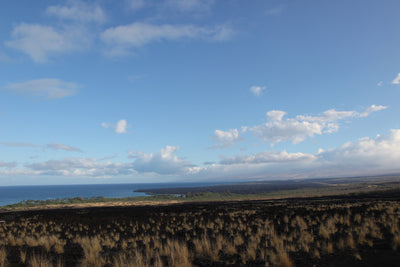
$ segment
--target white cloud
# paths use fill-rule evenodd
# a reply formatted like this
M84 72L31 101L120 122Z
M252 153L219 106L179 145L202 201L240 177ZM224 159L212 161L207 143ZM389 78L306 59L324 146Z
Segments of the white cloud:
M399 73L396 78L392 81L392 84L400 84L400 73Z
M5 42L6 45L22 52L30 56L35 62L42 63L47 61L50 56L67 52L78 51L86 48L90 42L90 34L80 28L74 28L68 27L62 30L54 28L50 26L46 26L35 24L28 24L22 23L14 28L12 32L12 40Z
M125 120L119 120L116 125L115 132L120 134L123 133L127 133L126 129L127 127L127 121Z
M49 143L51 144L47 144L46 147L47 148L55 150L61 150L73 152L82 152L82 150L78 148L75 148L67 145L56 143Z
M211 164L203 168L193 176L200 178L229 180L236 179L242 180L248 178L256 179L281 178L341 177L350 176L387 174L400 172L400 129L393 129L385 136L378 135L374 138L365 137L353 142L348 142L340 147L327 150L319 149L317 153L313 154L308 154L299 152L295 153L288 153L285 151L267 151L251 155L244 155L224 158L217 164Z
M4 87L4 89L23 95L29 95L42 98L49 99L55 99L67 97L75 94L76 90L79 86L76 84L71 82L67 82L59 79L38 79L36 80L32 80L21 83L16 83L10 84Z
M267 151L259 153L252 155L247 155L235 156L228 158L223 158L219 163L223 165L242 164L250 164L271 163L288 162L309 160L315 160L315 156L311 154L305 154L300 152L294 153L289 153L285 151Z
M269 121L281 121L282 119L287 113L283 111L277 110L272 110L266 113L267 119Z
M163 175L176 177L180 179L210 179L231 180L235 179L292 178L322 177L372 175L390 173L398 173L400 169L400 129L391 129L387 135L379 135L373 138L369 137L361 138L353 142L348 142L337 148L324 150L320 149L314 154L300 153L302 152L290 153L284 151L266 151L250 155L243 154L238 156L223 158L219 163L211 162L205 162L205 167L201 168L176 155L178 147L168 146L154 153L136 152L133 163L122 163L108 161L104 162L100 159L86 158L70 158L25 164L25 169L16 169L16 163L10 162L0 162L0 175L58 176L71 177L114 177L130 175L150 175Z
M251 88L249 89L254 95L259 96L266 90L266 86L251 86L253 87L249 87Z
M241 140L241 138L237 129L231 129L227 131L217 130L215 130L214 135L213 137L215 141L219 143L220 144L215 145L214 148L218 147L221 148L228 148L234 145L237 141ZM246 128L242 128L242 131L244 132L248 129Z
M359 117L364 117L368 116L373 112L374 112L388 108L386 106L376 105L372 105L363 112L361 113L354 111L338 111L334 109L327 110L318 116L299 115L294 118L283 119L287 113L279 110L273 110L266 113L267 118L267 122L261 125L255 126L249 129L251 132L264 141L269 141L271 145L281 142L290 141L294 144L300 143L308 137L312 137L315 135L320 135L324 133L331 133L337 131L339 127L338 121L350 118Z
M129 49L142 46L152 42L157 42L170 40L189 39L201 39L221 41L229 39L232 34L232 30L226 26L219 26L212 28L208 28L191 25L172 25L168 24L160 25L155 25L146 23L137 22L130 24L107 29L101 34L101 38L105 44L109 46L110 51L110 55L122 55L128 53Z
M135 154L135 160L133 164L134 169L140 173L153 173L167 175L188 174L196 172L201 168L195 166L189 162L183 159L176 156L175 153L179 148L174 146L167 146L156 153L145 153L140 151Z
M348 142L340 147L325 151L321 151L316 154L318 161L331 169L336 170L339 172L343 171L362 172L366 173L371 170L375 172L387 170L400 169L400 129L393 129L385 136L378 135L374 138L367 137L361 138L355 142Z
M379 81L377 85L379 87L381 87L383 85L383 81Z
M126 129L128 125L126 120L122 119L123 120L119 120L115 125L103 122L102 124L101 122L101 126L105 128L112 128L115 132L119 134L126 133L127 133L127 129Z
M324 123L318 122L312 122L294 118L283 120L283 116L287 113L286 112L275 110L267 113L267 120L269 121L261 125L255 126L249 130L259 138L265 141L269 141L273 145L276 143L287 141L291 141L295 144L305 140L307 137L311 137L315 134L322 134L323 129L325 128Z
M369 116L372 112L374 112L386 109L388 108L387 106L379 105L372 105L368 108L364 111L365 112L359 114L360 117L365 117Z
M96 22L100 23L105 21L106 17L104 12L101 7L96 4L90 4L85 2L74 0L76 1L67 1L66 5L51 6L46 9L46 13L49 15L55 16L60 18L74 21L87 22Z
M109 177L121 175L129 175L135 173L133 169L131 164L127 164L115 162L115 163L109 161L103 162L99 162L99 160L91 158L68 158L61 160L51 160L43 162L39 162L25 165L28 170L24 174L46 175L60 176L73 177Z

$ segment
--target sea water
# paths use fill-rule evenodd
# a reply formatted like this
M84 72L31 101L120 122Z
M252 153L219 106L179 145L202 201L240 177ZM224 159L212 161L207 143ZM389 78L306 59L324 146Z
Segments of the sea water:
M195 187L217 185L217 183L153 183L149 184L102 184L80 185L58 185L36 186L0 186L0 206L18 203L24 200L47 200L69 198L82 197L87 198L101 196L108 198L120 198L129 197L146 196L146 193L142 192L134 192L135 190L140 189L163 188L188 187Z

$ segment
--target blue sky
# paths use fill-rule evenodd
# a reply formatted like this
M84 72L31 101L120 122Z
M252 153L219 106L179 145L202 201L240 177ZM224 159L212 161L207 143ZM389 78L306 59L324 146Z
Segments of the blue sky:
M45 184L167 182L178 181L235 181L262 179L370 175L400 172L400 33L400 4L397 0L373 1L268 0L240 1L195 0L43 1L17 0L1 4L0 15L0 185Z

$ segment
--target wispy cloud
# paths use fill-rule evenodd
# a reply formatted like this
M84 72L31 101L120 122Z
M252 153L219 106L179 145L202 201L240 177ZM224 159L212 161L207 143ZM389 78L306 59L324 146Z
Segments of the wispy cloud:
M183 39L202 39L216 41L223 41L228 39L233 35L233 31L229 26L222 25L211 28L207 27L202 27L191 25L175 25L167 24L159 25L137 22L131 24L119 26L107 29L101 35L101 39L108 47L110 55L122 55L129 53L130 49L142 46L154 42L169 41Z
M215 1L213 0L165 0L165 5L170 8L181 12L206 12L210 10Z
M4 142L0 144L10 147L38 147L40 146L31 143L21 142Z
M46 14L57 17L61 19L65 19L74 21L85 22L94 22L101 23L105 21L106 17L105 13L102 8L98 5L94 3L89 3L76 0L70 0L64 5L49 6L46 10Z
M56 150L61 150L73 152L81 152L82 154L82 150L78 148L72 147L67 145L56 143L51 143L46 145L46 148Z
M128 125L126 120L124 119L121 120L120 120L115 124L116 125L103 122L101 125L101 126L105 128L109 128L113 129L116 133L120 134L125 133L127 133L127 127Z
M285 151L266 151L251 155L247 155L235 156L227 158L223 157L220 163L224 165L241 164L250 164L271 163L288 162L309 160L314 160L317 158L311 154L307 154L299 152L295 153L289 153Z
M389 108L387 106L379 105L371 105L371 106L367 108L364 112L360 113L359 112L359 117L366 117L370 115L371 113L382 110Z
M35 148L40 147L44 149L47 149L60 150L72 152L82 152L82 150L78 148L72 147L64 144L56 143L51 143L41 146L43 145L38 145L30 143L22 142L4 142L0 144L10 147L29 148Z
M113 159L118 157L118 154L117 153L113 153L112 155L100 158L99 161L108 160Z
M142 0L125 0L125 1L127 4L128 8L135 11L140 9L144 8L149 1L147 0L148 1Z
M104 178L116 176L121 175L128 175L136 172L132 168L131 164L122 163L106 161L107 162L99 162L99 160L91 158L67 158L60 160L51 160L42 162L38 162L30 164L26 164L25 167L29 170L25 174L46 175L60 176L71 177L97 177Z
M54 99L62 98L74 95L76 93L76 89L79 87L76 83L68 82L58 79L52 79L42 79L32 80L20 83L13 83L6 86L3 89L23 95L33 96L49 100Z
M18 165L14 162L6 162L0 161L0 168L6 168L11 169L16 167Z
M275 16L279 15L284 11L285 7L284 5L279 5L281 6L278 6L268 9L265 11L265 15L270 16Z
M42 63L47 62L50 56L69 52L82 50L88 47L90 40L89 35L86 31L79 27L75 28L70 27L66 27L62 29L57 29L53 27L36 24L30 24L22 23L14 28L12 32L12 40L5 42L7 46L23 52L32 58L32 60L38 63Z

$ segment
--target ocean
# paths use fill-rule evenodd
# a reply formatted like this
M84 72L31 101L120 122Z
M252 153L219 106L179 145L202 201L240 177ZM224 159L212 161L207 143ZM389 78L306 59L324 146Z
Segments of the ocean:
M222 183L152 183L150 184L105 184L83 185L58 185L36 186L0 186L0 206L18 203L24 200L41 200L58 199L80 197L91 197L102 196L106 198L118 198L142 196L146 196L146 193L140 192L133 192L138 189L157 188L193 187L207 186L220 184Z

